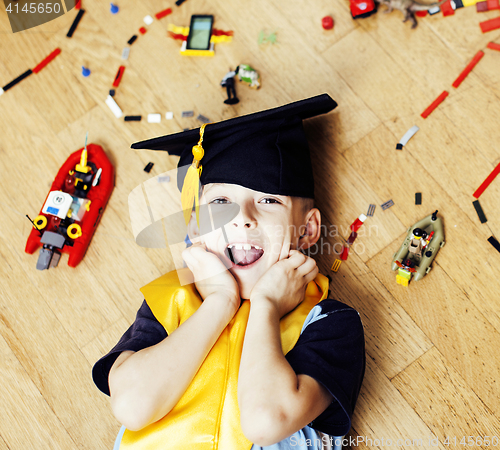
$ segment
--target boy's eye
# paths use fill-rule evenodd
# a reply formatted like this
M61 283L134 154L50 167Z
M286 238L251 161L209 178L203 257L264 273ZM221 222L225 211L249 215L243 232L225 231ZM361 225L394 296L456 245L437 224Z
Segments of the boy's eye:
M261 200L260 203L269 204L277 203L278 205L280 202L280 201L274 198L265 198Z
M229 203L227 199L223 198L216 198L209 202L211 204L225 204Z

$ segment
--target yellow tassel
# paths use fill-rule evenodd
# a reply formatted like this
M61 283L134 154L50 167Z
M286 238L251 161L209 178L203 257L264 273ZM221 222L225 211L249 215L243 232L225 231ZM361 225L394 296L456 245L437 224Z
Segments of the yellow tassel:
M181 202L186 223L187 225L190 219L193 205L193 203L195 207L197 223L199 229L199 198L200 178L202 171L202 167L200 162L204 155L204 150L202 146L204 131L207 124L203 124L200 128L200 139L197 145L193 146L192 150L193 156L193 161L186 174L181 194Z

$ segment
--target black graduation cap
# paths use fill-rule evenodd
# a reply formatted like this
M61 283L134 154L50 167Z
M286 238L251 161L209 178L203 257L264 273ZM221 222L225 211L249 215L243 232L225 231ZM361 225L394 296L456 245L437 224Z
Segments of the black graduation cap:
M279 107L207 125L204 130L203 143L204 155L200 162L202 169L200 180L202 185L213 183L224 183L235 184L268 194L314 198L314 183L308 143L302 124L302 120L326 113L334 109L338 104L327 94L323 94ZM163 150L172 155L180 156L178 167L190 166L193 161L192 147L200 140L200 128L155 138L132 144L133 149ZM178 184L181 191L186 171L182 175L178 173Z

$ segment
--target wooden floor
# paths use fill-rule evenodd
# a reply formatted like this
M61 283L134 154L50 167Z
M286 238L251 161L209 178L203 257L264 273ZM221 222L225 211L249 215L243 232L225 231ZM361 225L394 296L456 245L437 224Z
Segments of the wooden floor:
M319 0L312 2L265 0L189 0L179 7L167 0L119 0L120 13L111 15L108 2L84 1L85 14L72 39L65 36L77 12L73 10L54 21L28 31L12 34L4 8L0 13L0 87L37 64L58 46L63 51L53 62L0 97L0 282L0 449L111 449L120 425L112 415L107 397L100 393L91 380L91 365L112 347L133 320L143 298L138 288L174 267L167 251L142 249L133 242L128 209L128 195L139 183L175 167L177 158L154 152L129 150L132 142L197 126L198 113L217 121L328 92L340 105L331 115L307 123L314 161L317 203L329 232L318 260L323 273L332 276L331 295L353 306L361 313L366 335L367 368L350 435L363 448L405 448L465 448L462 438L490 436L490 447L500 440L500 254L486 241L492 234L500 238L500 178L493 182L480 199L489 222L481 224L472 205L474 191L500 161L500 53L486 48L488 41L500 41L500 30L482 34L478 22L498 16L500 11L477 13L474 6L460 9L451 17L436 16L422 18L414 31L398 11L355 21L351 18L347 0ZM89 141L103 146L116 168L116 188L83 262L75 269L67 267L67 256L63 256L57 268L42 272L35 270L37 256L23 252L31 226L24 215L37 216L55 174L70 153L82 147L88 130ZM407 227L437 209L443 218L447 244L439 253L428 276L406 288L396 284L390 258L403 241ZM166 37L168 23L188 27L191 14L215 14L215 28L234 31L233 43L217 44L215 58L180 57L179 42ZM224 105L225 91L219 84L226 71L241 63L249 63L261 73L262 87L258 92L238 84L239 105ZM365 222L350 256L335 275L329 268L337 256L331 250L348 235L347 227L372 204L378 205L374 215ZM115 118L104 102L120 64L127 67L115 97L125 114L162 113L161 124L131 123ZM457 90L450 85L480 49L486 55ZM173 14L149 26L146 35L139 35L143 17L172 6ZM450 96L425 121L419 115L445 89ZM413 124L421 128L401 152L395 149L396 143ZM276 32L277 43L258 46L258 37L262 29L266 35ZM321 17L331 14L336 21L333 31L322 30ZM127 61L120 58L129 38L138 33ZM195 110L194 118L181 118L182 110ZM414 193L422 192L422 206L414 205ZM379 206L391 198L395 206L385 211ZM149 161L155 164L150 175L142 170ZM81 76L81 65L91 69L89 78ZM164 120L166 111L174 111L174 120Z

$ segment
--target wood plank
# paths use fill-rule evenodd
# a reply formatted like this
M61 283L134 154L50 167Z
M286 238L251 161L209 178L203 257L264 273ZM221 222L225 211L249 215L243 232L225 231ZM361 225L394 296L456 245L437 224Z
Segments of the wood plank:
M393 384L422 420L429 425L432 432L443 444L447 438L451 447L457 447L464 436L465 443L471 435L474 442L474 448L490 448L492 444L486 445L481 442L485 436L497 436L500 425L500 421L473 391L459 373L451 367L445 356L434 347L401 373L391 380ZM481 440L476 444L475 440L478 436Z
M368 358L364 382L358 400L353 418L351 436L356 441L356 445L349 447L363 449L393 447L402 448L413 448L417 447L430 448L429 439L435 439L431 429L370 359ZM434 448L447 448L440 443Z
M433 269L425 278L417 282L411 282L409 287L404 287L395 283L396 273L391 271L390 266L393 253L398 249L405 236L400 236L394 243L368 262L368 266L403 307L432 342L442 355L446 355L447 362L463 377L471 388L496 415L500 411L499 393L500 389L496 380L496 374L500 368L500 361L490 356L497 354L496 349L500 338L500 334L472 302L467 294L451 279L440 258L446 247L440 253L433 264Z
M487 230L481 227L477 220L472 221L451 198L459 194L445 192L428 173L423 166L425 161L419 157L417 161L407 150L402 152L385 148L383 144L390 138L392 134L382 126L346 152L346 158L358 172L363 172L365 180L381 198L392 198L395 204L392 208L379 214L392 213L408 227L437 209L444 220L444 231L447 245L438 255L436 260L446 271L460 289L467 294L473 303L496 328L500 331L500 308L496 299L500 283L493 266L499 255L487 241ZM422 210L420 206L413 205L415 192L422 192L425 200L426 210ZM474 249L463 254L463 237L467 235L467 245L469 249ZM427 144L430 148L438 148L438 143L435 147L430 136ZM393 239L403 239L393 234ZM459 253L461 263L457 263ZM418 172L418 176L410 176ZM448 250L448 248L461 250Z
M0 369L0 407L2 411L2 420L0 424L0 449L32 449L37 448L72 449L77 447L45 400L11 350L4 339L0 335L0 351L2 362ZM3 310L0 319L5 327Z
M3 262L0 266L0 272L5 291L0 324L0 333L52 410L69 433L74 442L86 442L90 448L105 449L111 446L104 438L109 429L115 429L116 424L107 417L108 404L95 388L90 375L90 366L78 349L71 334L66 331L55 315L42 300L41 291L34 286L24 272L21 264L10 242L1 240L0 257ZM75 410L86 411L86 414L75 414Z

